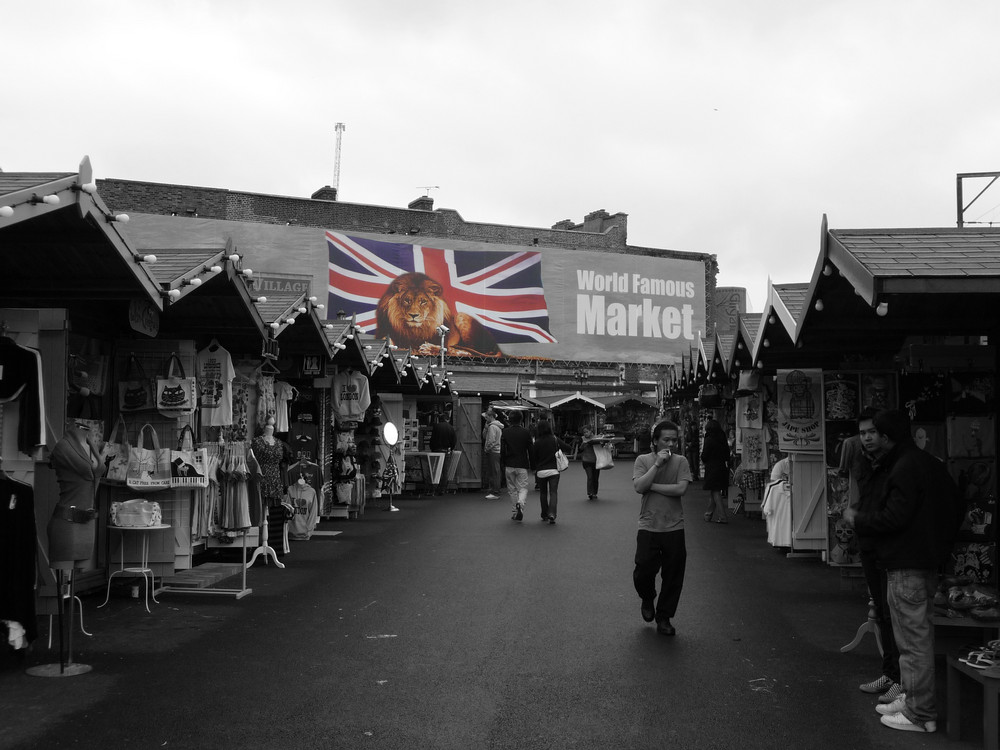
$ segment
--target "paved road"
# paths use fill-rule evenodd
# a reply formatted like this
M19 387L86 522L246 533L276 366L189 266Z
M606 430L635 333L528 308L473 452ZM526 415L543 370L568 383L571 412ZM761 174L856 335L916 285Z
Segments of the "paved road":
M7 657L0 674L0 748L512 748L830 748L977 747L974 743L948 743L944 734L921 736L884 729L858 684L878 675L873 638L851 653L840 654L865 615L865 596L843 587L839 573L814 559L787 559L766 545L763 522L738 517L726 527L701 521L705 493L693 490L686 501L689 569L673 638L656 635L654 625L643 623L630 577L638 499L631 489L631 463L625 460L602 476L601 500L587 502L582 468L575 462L563 476L558 525L550 526L538 520L537 493L532 493L524 523L511 522L508 501L486 501L480 493L434 498L397 499L398 514L372 508L360 519L323 525L343 533L294 544L285 570L257 565L249 571L253 595L238 600L165 593L151 615L124 596L95 611L102 598L86 597L87 627L95 636L80 639L77 660L95 667L89 675L60 679L29 677ZM27 664L51 662L52 654L36 649Z

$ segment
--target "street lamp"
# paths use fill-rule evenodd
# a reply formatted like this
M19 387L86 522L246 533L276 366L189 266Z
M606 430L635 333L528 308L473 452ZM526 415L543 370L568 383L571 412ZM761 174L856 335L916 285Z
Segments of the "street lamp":
M444 362L444 358L446 349L445 344L445 339L450 329L446 326L442 324L435 329L440 338L440 367L443 369L445 365Z

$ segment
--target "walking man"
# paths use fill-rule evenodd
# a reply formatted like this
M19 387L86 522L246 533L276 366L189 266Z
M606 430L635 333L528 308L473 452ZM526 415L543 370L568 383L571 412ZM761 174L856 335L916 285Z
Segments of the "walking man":
M484 452L487 458L488 480L488 489L487 500L498 500L501 486L501 439L503 424L496 417L492 407L483 414L487 424L484 430Z
M673 636L676 632L671 620L675 615L683 584L686 562L686 549L683 522L682 500L692 476L687 458L675 453L679 442L679 427L673 422L661 421L652 429L651 452L636 457L633 470L633 487L642 496L638 525L633 582L641 601L641 616L646 623L656 620L658 633ZM660 574L660 595L656 596L656 573Z
M850 507L844 511L844 518L862 534L875 536L877 565L886 572L888 601L895 640L898 647L901 684L905 694L892 703L876 705L882 724L894 729L918 732L936 732L934 632L932 615L938 568L949 552L957 531L961 508L956 488L943 464L930 454L917 448L912 439L909 417L900 410L884 410L875 414L872 421L886 455L882 459L887 473L881 499L874 510L862 512Z
M531 447L530 433L522 425L522 417L520 411L513 411L510 416L510 425L502 430L500 456L504 466L508 492L512 501L512 520L521 522L528 492L528 472L531 465L529 452Z

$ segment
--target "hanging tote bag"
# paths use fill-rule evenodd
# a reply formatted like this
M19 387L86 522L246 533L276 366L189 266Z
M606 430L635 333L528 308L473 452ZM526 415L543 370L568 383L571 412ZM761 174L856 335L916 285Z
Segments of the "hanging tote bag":
M593 447L596 459L595 468L599 470L606 469L610 469L614 468L611 451L606 445L598 444Z
M129 356L124 374L118 384L119 394L119 412L133 412L153 408L153 394L150 380L146 375L140 363L132 352Z
M158 377L156 383L156 409L161 415L173 418L178 418L189 415L194 412L197 404L197 394L196 377L186 377L180 358L176 352L171 354L167 362L164 376Z
M195 448L193 431L190 425L186 424L181 430L177 449L170 452L170 487L175 488L206 488L209 484L209 479L207 471L208 461L208 451L204 448Z
M120 415L105 446L104 455L107 468L106 479L111 482L122 483L126 482L130 449L127 426ZM119 427L124 431L119 443Z
M717 408L721 406L722 402L721 394L717 386L713 384L705 384L700 387L698 391L698 401L700 406L707 408Z
M569 461L561 449L557 449L555 453L555 461L557 470L561 472L567 470L569 466Z
M157 436L151 425L147 423L139 430L136 440L136 445L130 447L126 484L128 488L140 492L151 492L170 488L170 449L160 449ZM145 447L149 443L150 448Z

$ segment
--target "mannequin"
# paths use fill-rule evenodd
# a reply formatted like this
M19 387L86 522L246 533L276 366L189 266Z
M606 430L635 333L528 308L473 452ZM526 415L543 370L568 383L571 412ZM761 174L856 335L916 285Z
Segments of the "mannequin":
M96 532L96 495L99 481L104 471L104 463L101 457L101 440L88 430L71 421L62 438L56 443L51 455L51 464L56 474L59 490L59 499L48 525L49 553L49 566L54 569L68 570L85 568L93 555Z
M287 482L284 475L288 456L287 446L280 440L275 437L275 421L273 417L269 417L260 435L254 438L251 444L251 449L261 469L260 491L267 518L264 523L271 526L269 537L283 541L277 554L282 555L287 551L283 542L285 534L285 510L281 507Z

